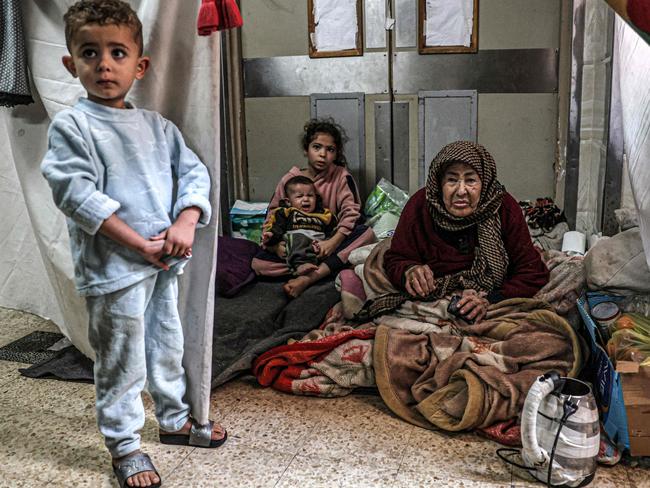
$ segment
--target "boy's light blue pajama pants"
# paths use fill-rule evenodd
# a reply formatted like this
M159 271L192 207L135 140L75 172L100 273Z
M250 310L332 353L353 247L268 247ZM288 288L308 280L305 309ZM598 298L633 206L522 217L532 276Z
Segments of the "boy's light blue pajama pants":
M106 445L113 457L120 457L140 448L140 436L138 432L144 425L145 415L141 395L146 383L156 405L156 416L161 428L166 431L176 431L182 427L189 417L190 407L183 399L186 391L186 376L182 365L183 349L183 334L177 306L178 287L176 270L161 271L131 286L106 295L86 297L89 320L89 341L96 354L94 369L97 419L100 432L104 435Z

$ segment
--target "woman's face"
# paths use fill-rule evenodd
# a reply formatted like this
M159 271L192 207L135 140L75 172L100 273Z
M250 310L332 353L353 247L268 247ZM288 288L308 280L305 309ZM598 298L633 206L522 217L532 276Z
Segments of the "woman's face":
M463 163L454 163L448 167L443 175L441 182L443 202L447 211L452 215L456 217L466 217L472 214L476 209L479 203L482 186L479 176L473 168L467 164Z

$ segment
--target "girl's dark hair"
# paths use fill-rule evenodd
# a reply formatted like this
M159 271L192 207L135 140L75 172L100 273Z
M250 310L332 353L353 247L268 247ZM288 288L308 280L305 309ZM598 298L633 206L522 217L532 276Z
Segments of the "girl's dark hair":
M318 133L322 133L330 135L334 140L337 150L337 156L334 163L339 166L346 166L347 162L344 153L344 145L348 139L342 126L338 124L331 118L326 118L322 119L310 119L304 126L304 132L301 139L301 143L304 150L307 151L310 143L315 139Z

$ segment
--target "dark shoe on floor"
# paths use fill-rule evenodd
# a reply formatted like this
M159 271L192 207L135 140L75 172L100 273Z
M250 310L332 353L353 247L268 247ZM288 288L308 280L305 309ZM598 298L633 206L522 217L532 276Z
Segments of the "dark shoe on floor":
M190 419L191 427L189 434L163 434L161 430L159 434L160 442L164 444L188 446L207 448L216 448L222 445L227 440L227 431L223 429L224 434L223 438L216 440L212 439L212 434L214 422L210 420L207 425L202 426L197 423L194 419Z

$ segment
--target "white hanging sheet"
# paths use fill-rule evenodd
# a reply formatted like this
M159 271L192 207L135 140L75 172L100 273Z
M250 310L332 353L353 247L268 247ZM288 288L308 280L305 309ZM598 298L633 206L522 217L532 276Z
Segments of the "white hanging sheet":
M20 191L15 186L16 179L0 179L1 201L4 208L2 222L13 236L23 232L26 237L9 240L10 248L5 250L5 259L0 261L0 271L25 269L23 247L33 254L35 247L32 232L41 255L41 262L35 259L31 271L47 273L40 280L49 280L48 286L31 277L23 283L16 279L7 280L13 287L21 287L23 303L28 296L33 303L26 305L12 298L7 290L0 287L0 298L2 305L24 308L50 316L77 348L89 357L93 355L87 340L87 319L84 303L75 292L66 224L63 214L54 207L48 185L40 173L40 164L47 145L47 128L52 117L60 110L74 104L85 92L79 83L69 75L60 62L66 52L62 17L73 0L22 1L29 66L35 87L35 104L2 111L5 124L0 124L0 142L8 138L10 149L3 148L1 155L12 161L20 184ZM128 98L137 106L158 111L180 128L188 145L199 155L208 168L212 182L213 219L209 226L197 232L193 258L181 279L180 304L186 339L184 362L188 376L188 397L194 417L201 423L207 422L209 406L217 235L219 210L220 140L219 112L220 96L220 36L199 37L196 33L196 19L199 3L182 0L141 0L130 2L143 22L145 54L151 57L151 66L144 79L134 85Z
M617 16L616 23L616 38L617 46L623 120L624 148L627 158L630 181L635 204L639 215L640 231L647 262L650 267L650 81L650 46L636 32Z

